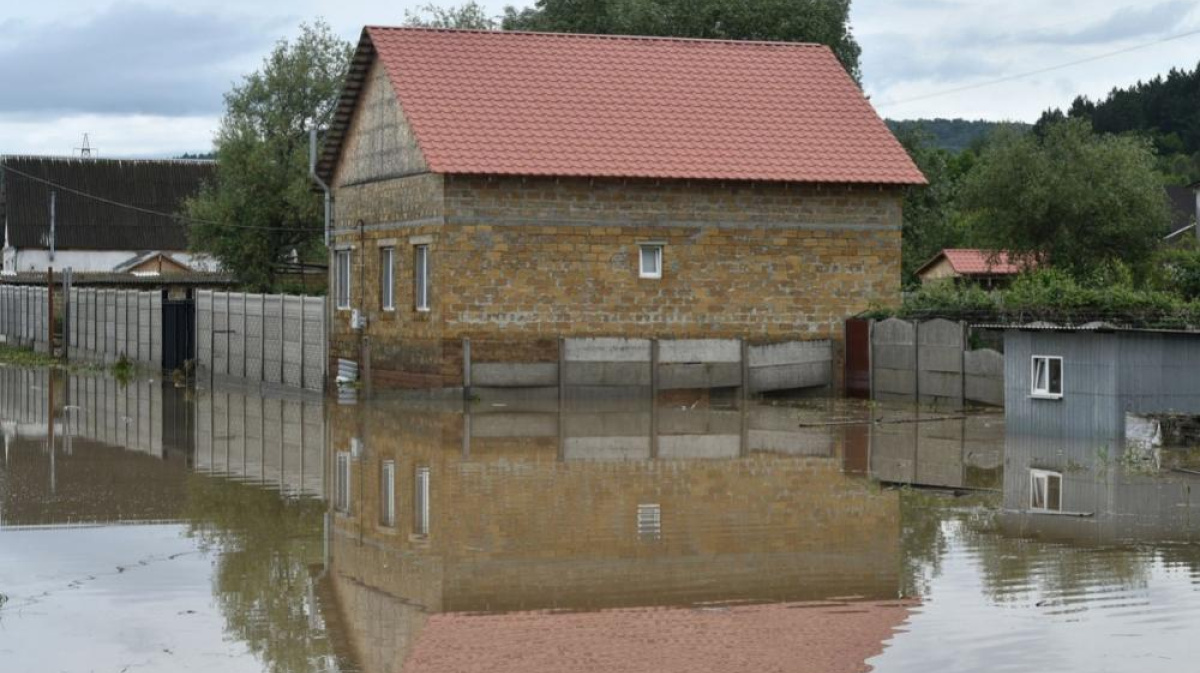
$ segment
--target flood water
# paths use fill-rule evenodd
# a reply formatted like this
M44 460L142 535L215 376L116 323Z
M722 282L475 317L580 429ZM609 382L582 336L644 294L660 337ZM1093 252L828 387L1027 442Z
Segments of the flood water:
M0 367L0 671L244 671L269 673L476 671L1193 671L1200 646L1200 532L1191 473L1123 464L1089 448L1006 436L1001 411L951 412L818 399L738 406L700 395L650 400L485 400L464 404L375 401L350 405L224 389L186 390L160 383ZM1061 473L1052 490L1056 512L1032 511L1032 474Z

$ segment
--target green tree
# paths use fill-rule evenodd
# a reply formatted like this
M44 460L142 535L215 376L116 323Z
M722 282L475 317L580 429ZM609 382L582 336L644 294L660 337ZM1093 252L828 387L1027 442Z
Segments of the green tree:
M502 25L505 30L531 30L580 33L643 35L744 40L815 42L829 45L856 82L860 79L859 59L861 50L850 29L849 22L850 0L538 0L533 7L521 9L506 7Z
M261 291L275 286L277 265L291 258L294 250L301 259L324 260L322 205L308 178L308 130L328 119L336 105L353 47L336 36L324 22L301 26L301 33L294 41L280 40L258 71L250 75L225 95L226 110L215 140L217 171L215 179L184 205L185 216L200 222L191 228L190 248L211 254L246 287Z
M432 28L486 30L493 30L499 28L499 17L489 15L485 7L473 0L459 6L443 7L430 3L405 11L405 24L409 26Z
M977 155L970 149L954 152L937 147L933 136L920 126L902 128L897 137L928 180L928 186L908 188L903 207L902 240L902 268L904 286L911 287L918 283L915 272L943 248L964 246L969 243L970 231L967 219L958 206L959 195L964 180L974 164Z
M1156 155L1150 143L1138 137L1095 134L1087 121L1077 119L1048 124L1041 135L1000 132L992 139L963 185L962 202L974 219L976 236L991 247L1008 249L1020 256L1043 259L1051 265L1081 279L1095 274L1098 269L1124 264L1142 279L1149 267L1160 238L1169 224L1169 207L1156 170Z

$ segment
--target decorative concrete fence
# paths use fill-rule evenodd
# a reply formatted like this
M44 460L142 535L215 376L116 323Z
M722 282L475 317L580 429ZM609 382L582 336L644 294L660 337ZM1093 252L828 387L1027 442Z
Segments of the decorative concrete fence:
M113 362L123 357L140 364L156 367L162 364L163 332L162 326L163 304L161 291L146 292L84 288L73 288L67 299L69 319L63 321L69 358L105 362Z
M605 337L601 338L566 338L559 341L558 362L490 362L478 357L472 358L470 341L464 341L464 382L473 390L500 388L552 389L587 395L601 393L622 394L655 390L743 387L750 393L828 386L833 382L833 349L829 340L755 345L736 339L703 339L663 340Z
M49 345L49 326L48 289L41 287L18 285L0 285L0 340L7 344L25 347L31 347L41 352L47 352Z
M992 349L970 350L968 342L968 329L965 324L941 319L917 322L892 318L871 324L870 368L872 397L881 400L916 400L925 403L961 406L966 402L976 402L1003 407L1004 400L1003 355Z
M322 391L325 383L326 357L325 298L296 296L199 291L196 296L196 353L198 375Z

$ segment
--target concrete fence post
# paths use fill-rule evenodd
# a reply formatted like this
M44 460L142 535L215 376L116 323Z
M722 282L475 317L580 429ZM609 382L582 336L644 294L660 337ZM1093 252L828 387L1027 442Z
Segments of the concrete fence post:
M299 324L299 355L300 377L300 388L305 388L306 378L306 355L305 346L306 316L307 308L302 295L300 299Z
M246 292L242 292L241 317L242 331L241 352L242 356L241 373L242 377L249 378L248 363L247 338L249 317L248 304L248 296Z
M232 293L224 292L224 315L225 313L224 330L224 348L223 352L224 362L224 375L229 376L232 370L230 360L231 343L230 336L231 331L230 306L230 297Z
M564 405L566 397L566 367L567 363L566 350L566 340L563 336L558 338L558 390L559 410L560 416L559 420L560 432L560 459L562 456L562 422L561 415L564 409Z
M920 332L921 320L913 320L914 334L913 339L914 347L913 355L914 369L913 383L914 389L914 400L918 405L921 401L920 394L920 375L921 371L920 352Z
M260 381L265 381L266 371L265 373L266 362L265 358L266 352L266 323L267 319L266 312L266 293L259 294L260 302L260 359L259 357L260 365L258 376Z
M744 408L750 397L750 378L749 355L749 346L745 338L740 338L739 342L741 365L741 399Z
M660 341L657 337L650 341L650 370L651 398L652 404L657 404L659 389L659 370L660 348Z

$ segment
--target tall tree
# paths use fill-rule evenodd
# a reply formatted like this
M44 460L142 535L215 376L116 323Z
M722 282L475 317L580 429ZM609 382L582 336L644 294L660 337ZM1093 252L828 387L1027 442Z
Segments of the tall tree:
M1076 119L1047 124L1041 134L999 132L987 146L963 186L962 203L973 212L976 236L995 247L1009 249L1020 255L1041 257L1053 266L1082 279L1115 262L1136 271L1146 271L1159 240L1169 225L1169 207L1155 168L1156 154L1147 139L1094 133L1089 122Z
M433 28L486 30L493 30L499 28L499 17L489 15L485 7L472 0L461 5L445 7L430 3L405 11L405 24L411 26Z
M245 286L259 291L275 287L277 264L291 259L294 250L301 259L324 259L322 206L308 179L308 132L328 119L340 93L353 47L333 34L327 24L320 22L303 26L296 40L279 40L258 71L250 75L225 95L226 111L215 139L217 178L183 206L186 216L199 222L191 228L190 247L211 254Z
M538 0L533 7L519 10L511 6L506 7L502 26L507 30L532 30L581 33L645 35L677 37L814 42L829 45L856 82L860 80L859 58L861 50L850 30L849 21L850 0Z

